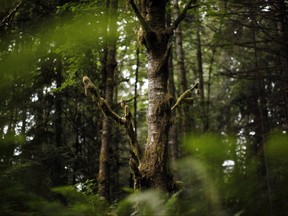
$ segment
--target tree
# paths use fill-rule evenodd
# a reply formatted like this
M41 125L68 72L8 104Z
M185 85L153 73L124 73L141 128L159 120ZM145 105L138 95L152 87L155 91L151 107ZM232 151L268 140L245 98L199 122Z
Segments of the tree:
M183 42L182 29L180 24L176 29L175 32L175 38L176 64L178 74L179 92L183 92L187 90L188 86L185 63L185 55L183 47ZM189 112L189 104L183 104L181 108L180 109L180 116L185 116L185 118L179 118L180 124L183 128L181 131L182 135L187 137L187 135L189 132L191 128L191 120L192 122L191 116ZM178 17L180 13L180 9L178 4L178 0L173 0L173 16L175 21Z
M181 101L189 93L194 89L186 90L181 99L177 101L177 105L171 106L172 97L168 92L168 81L169 75L168 64L171 48L171 41L173 33L185 16L193 1L189 2L175 21L168 27L166 27L166 1L141 1L141 14L135 4L132 0L128 3L130 3L141 25L142 29L140 41L145 45L147 52L147 62L148 66L147 70L148 84L148 114L147 112L148 135L147 142L143 156L141 155L141 151L134 131L131 125L131 118L127 106L123 105L125 116L122 118L112 111L107 101L100 97L99 93L88 77L84 77L83 80L85 87L85 91L92 93L98 102L98 105L105 114L109 115L119 123L124 124L129 135L134 156L130 160L130 168L134 176L136 188L158 188L164 191L172 191L172 178L169 172L168 155L168 134L171 123L171 112Z
M171 121L171 102L172 96L167 92L167 87L169 75L168 64L169 55L171 47L171 41L174 30L178 27L180 22L184 19L186 12L194 1L190 1L183 10L182 12L169 27L165 27L166 21L166 1L141 1L142 15L140 14L133 1L129 1L135 13L141 24L143 31L142 42L145 46L147 51L147 62L148 64L147 73L149 85L148 98L148 112L147 116L148 132L148 136L144 155L140 162L139 169L141 186L160 188L165 191L171 191L171 182L168 164L168 134Z
M116 38L117 27L116 23L118 2L117 0L116 0L106 2L109 20L107 27L107 38L106 47L103 48L106 50L104 57L103 66L103 72L102 70L104 85L104 97L108 105L111 106L113 103L113 94L115 83L114 75L116 66L116 46L117 36ZM109 145L111 138L112 133L111 126L111 120L108 116L104 116L102 123L101 146L99 163L98 185L98 193L102 196L109 200L110 197L109 192L110 181L109 180L110 176L109 169Z

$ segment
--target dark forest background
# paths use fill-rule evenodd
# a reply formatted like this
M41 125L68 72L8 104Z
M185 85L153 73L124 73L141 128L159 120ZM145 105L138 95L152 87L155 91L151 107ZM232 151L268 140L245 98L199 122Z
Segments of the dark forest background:
M148 102L147 97L148 84L146 70L147 66L146 51L142 45L140 25L128 1L116 0L48 0L0 0L0 216L65 215L163 215L236 215L288 215L288 136L288 1L281 0L197 0L188 12L181 24L175 31L169 61L169 91L175 102L183 92L198 83L199 90L178 107L172 120L169 135L169 164L175 185L168 194L153 188L141 191L133 191L133 181L129 167L130 150L128 139L123 127L106 117L90 98L85 96L82 80L82 76L88 76L99 89L101 95L107 97L108 87L113 85L109 101L112 109L118 114L122 112L121 101L125 101L133 116L133 123L141 148L145 148L147 132L146 118ZM188 1L173 0L168 2L166 10L167 25L175 20ZM99 177L104 156L108 172L104 179ZM103 131L109 130L106 152L101 151L104 141ZM114 73L107 72L112 64Z

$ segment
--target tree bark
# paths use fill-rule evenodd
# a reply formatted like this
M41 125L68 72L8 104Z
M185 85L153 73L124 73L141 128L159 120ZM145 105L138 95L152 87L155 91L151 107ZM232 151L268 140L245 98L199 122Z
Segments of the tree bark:
M134 107L134 124L135 134L137 137L137 114L138 116L137 109L137 103L138 87L138 82L139 70L140 62L140 58L139 54L140 50L139 46L137 44L136 51L136 64L135 75L134 92L134 102L133 100L134 104L133 103Z
M186 76L185 61L184 62L185 56L183 46L183 42L182 29L180 24L177 29L175 31L175 41L176 59L176 63L178 75L178 81L180 94L187 90L188 86L188 84ZM178 120L180 121L181 134L185 136L190 131L191 127L191 123L192 121L189 110L189 104L183 104L179 110L179 111L182 118ZM178 0L173 0L173 14L174 20L176 20L178 16L179 18L180 11L178 3Z
M114 0L110 1L107 1L107 3L109 18L107 29L109 29L107 36L107 58L103 61L105 61L105 65L103 65L105 74L104 81L104 97L106 101L110 107L113 102L114 80L114 74L117 63L116 62L116 33L117 29L116 22L118 0ZM109 166L109 146L111 134L111 120L108 116L104 115L102 123L101 143L99 163L99 171L97 181L98 179L98 194L108 200L110 199Z
M55 134L55 140L56 148L58 149L62 147L63 146L62 141L62 96L61 92L56 92L55 95L55 118L54 122ZM55 157L54 165L54 169L52 174L53 176L53 186L58 186L63 185L67 182L64 173L64 167L60 157L60 153L58 153L56 159ZM56 56L55 69L54 73L56 74L56 87L59 88L61 87L63 78L62 75L62 63L60 57Z
M172 183L169 172L168 159L168 135L171 122L171 109L172 97L168 92L168 80L169 76L168 63L171 47L171 39L173 32L184 18L188 9L191 7L193 0L190 0L179 16L175 20L170 27L166 28L166 0L141 0L142 16L137 8L133 0L129 1L142 27L143 31L142 39L140 41L145 45L147 52L147 61L148 65L147 69L148 85L148 111L147 115L148 133L147 141L144 155L140 162L139 169L140 187L144 188L148 187L159 188L160 190L167 191L171 190Z
M174 163L177 159L179 155L179 138L178 133L179 133L178 129L179 125L178 117L178 112L176 111L175 110L174 115L172 121L172 126L171 126L169 134L170 134L169 143L170 144L169 149L170 152L169 157L171 157L172 161L172 167L174 166L173 161ZM170 55L168 61L169 78L168 81L168 90L171 95L173 99L173 103L175 103L176 94L176 90L175 86L174 77L173 57L173 52L170 52ZM167 25L170 26L172 21L171 12L170 10L167 16ZM177 17L174 18L177 19Z
M170 109L170 101L171 97L168 94L167 88L168 78L168 62L165 58L165 52L168 51L168 43L169 35L164 36L165 24L165 14L166 2L165 0L157 1L153 1L148 1L141 7L146 9L147 15L147 22L153 31L151 32L144 32L146 35L144 44L145 43L147 50L148 70L147 68L148 82L148 111L147 115L148 135L145 153L140 165L141 185L143 187L150 187L159 188L167 192L168 185L167 183L168 165L168 136L171 112Z
M198 12L197 13L197 17L196 38L197 56L198 71L199 79L199 84L200 102L201 118L203 126L203 130L205 133L208 129L208 123L206 113L206 106L204 92L204 83L203 68L202 53L201 34L201 29L200 18Z

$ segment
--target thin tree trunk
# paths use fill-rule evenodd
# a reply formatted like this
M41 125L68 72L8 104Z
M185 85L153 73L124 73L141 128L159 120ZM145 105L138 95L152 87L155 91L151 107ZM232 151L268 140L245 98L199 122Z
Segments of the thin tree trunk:
M212 52L212 57L211 55L210 63L208 71L207 89L206 106L206 131L209 131L210 125L210 108L211 90L211 79L212 75L213 67L215 61L216 51L217 53L216 46L212 46L211 48ZM215 35L220 35L220 33L221 33L224 20L224 15L220 20L220 24L219 28L216 33ZM223 12L226 13L227 11L227 3L225 0L223 7ZM217 41L218 43L218 40Z
M267 103L265 94L265 90L263 77L259 68L258 51L256 40L256 32L255 28L256 24L254 22L256 23L255 16L253 22L252 31L252 35L254 52L254 56L256 72L256 79L257 85L256 84L257 99L257 104L255 108L255 114L256 122L259 122L255 130L256 134L255 142L253 143L255 151L255 155L259 161L258 170L258 176L260 180L265 182L266 186L267 194L268 195L267 199L269 207L270 215L273 215L273 206L271 194L270 176L267 157L265 149L266 141L266 137L270 129L269 130L268 116Z
M140 49L138 45L137 44L136 51L136 65L135 76L134 93L134 124L135 134L137 137L137 104L138 88L137 89L138 82L139 68L140 64L140 60L139 55Z
M58 150L62 145L62 98L61 92L57 92L56 94L55 92L55 120L54 124L55 132L55 143ZM53 175L53 185L56 186L63 185L66 183L65 178L64 168L62 163L61 161L60 154L58 154L54 162L54 171L52 175ZM62 63L60 57L59 58L57 55L55 64L56 82L56 88L60 88L62 84L62 78L63 80L62 73Z
M177 29L175 31L175 40L176 58L178 71L179 77L179 88L180 92L182 92L186 91L188 87L187 83L185 66L184 59L183 39L182 34L182 29L180 24ZM179 5L178 4L178 0L173 0L173 10L174 20L176 20L180 13Z
M78 107L76 104L76 119L75 117L76 122L75 127L75 154L77 159L78 159L79 156L81 152L80 151L80 146L81 148L79 141L81 135L80 134L80 127L79 127L81 123L81 115ZM72 184L74 185L76 184L77 176L75 173L76 170L78 170L78 166L79 166L78 160L74 160L73 169L74 170Z
M283 98L285 102L284 109L285 113L286 121L288 121L288 92L284 90L285 89L287 88L287 84L288 80L287 75L288 69L288 23L287 8L287 4L288 3L283 0L278 0L277 3L279 9L280 7L279 24L279 37L283 45L283 50L285 51L279 51L280 57L276 58L280 61L281 68L285 68L281 70L281 84L280 88L283 89L283 96Z
M176 161L176 160L179 156L179 149L178 124L177 114L175 113L178 111L175 111L174 117L172 125L170 129L170 136L171 148L170 146L171 152L171 157L172 161ZM172 51L169 58L168 66L169 65L168 69L169 71L169 82L168 84L169 88L169 92L173 98L176 98L176 93L174 79L173 63L172 61L173 57L172 56ZM175 103L176 102L175 99L171 102Z
M116 33L117 29L116 22L117 12L118 0L113 0L111 1L107 0L108 11L109 17L108 30L109 28L107 39L107 58L105 61L106 65L102 65L105 67L105 76L104 97L108 105L112 106L111 105L113 102L114 76L115 69L117 64L116 61ZM97 180L98 180L98 192L100 196L103 196L106 200L110 200L109 165L109 146L111 134L111 119L104 114L102 125L101 144L99 164L99 172Z
M174 113L174 115L172 125L170 129L170 136L169 140L170 144L170 149L169 147L170 152L169 156L171 156L172 162L172 168L173 166L173 161L175 162L176 160L179 156L179 141L178 132L179 134L178 128L179 124L178 119L178 111L177 109ZM176 93L176 91L174 79L173 57L173 52L170 52L170 54L168 62L169 78L168 83L168 89L173 99L173 103L175 103ZM167 25L170 26L172 21L171 18L171 11L169 11L169 13L167 16ZM177 13L178 15L179 17L179 13ZM174 18L177 19L177 17ZM179 6L178 9L179 11Z
M176 63L178 75L178 81L180 94L181 94L188 89L188 84L186 76L185 61L184 62L185 56L183 46L183 39L181 25L179 25L177 29L175 31L175 41L176 59ZM178 112L182 113L179 115L183 118L180 119L181 134L185 136L189 131L191 128L191 124L192 120L190 116L189 108L189 104L183 104ZM176 20L180 13L179 5L178 4L178 0L173 0L173 14L174 20Z
M204 85L203 68L202 53L201 34L201 23L200 18L198 12L197 13L197 21L196 26L197 24L196 31L196 38L197 56L197 63L198 67L199 83L200 99L200 103L201 117L203 126L203 130L205 133L208 129L208 125L206 113L206 108L204 92Z
M62 143L62 105L62 101L60 92L57 92L55 96L55 142L57 147L61 147ZM56 71L55 70L56 76L56 87L59 88L61 87L62 81L62 66L61 61L60 59L56 59L56 67L55 65Z

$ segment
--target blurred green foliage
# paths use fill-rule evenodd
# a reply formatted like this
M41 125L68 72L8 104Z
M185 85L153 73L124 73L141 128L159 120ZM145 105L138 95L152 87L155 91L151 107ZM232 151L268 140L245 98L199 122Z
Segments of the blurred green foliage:
M242 161L241 157L231 150L237 146L237 139L225 136L209 134L189 137L185 142L186 157L177 161L175 169L174 178L177 190L172 194L168 195L155 190L151 190L139 192L133 192L126 197L113 204L109 204L93 193L94 181L87 180L78 190L73 186L68 186L53 188L43 196L43 188L37 191L35 186L38 180L35 171L38 165L33 162L14 161L13 165L8 167L1 166L0 186L0 212L5 215L37 215L60 215L80 215L121 215L138 214L148 216L161 215L165 216L188 215L250 215L254 214L269 215L266 205L268 193L265 187L257 176L257 164L254 159ZM268 137L266 149L268 169L267 180L269 180L272 200L276 207L285 205L287 198L288 192L285 186L287 177L285 166L287 164L288 140L286 134L276 133ZM34 170L33 179L30 174L32 168ZM7 140L14 141L11 137Z
M35 185L28 186L26 181L28 181L23 173L27 172L34 167L32 164L27 163L25 164L16 164L12 167L5 170L1 170L0 183L0 211L1 215L10 216L26 215L31 216L53 216L51 215L68 216L84 216L106 215L108 211L106 202L96 195L88 194L77 191L75 187L69 186L53 188L49 193L50 195L46 198L39 194L35 193L34 189ZM37 178L37 175L32 177ZM26 176L29 178L32 176Z
M287 173L288 157L287 119L283 117L288 105L284 103L287 91L284 65L279 66L284 55L269 56L282 45L277 41L277 49L273 48L271 53L258 53L262 64L267 63L270 67L263 66L260 72L265 82L265 88L261 92L265 92L268 102L270 127L282 127L283 131L271 131L269 136L264 134L265 147L254 156L251 152L253 141L264 136L259 131L255 132L260 123L255 116L258 110L254 102L258 100L254 70L255 50L242 44L251 44L249 31L250 19L246 22L234 12L229 13L218 6L224 2L214 0L205 2L199 11L203 14L202 40L206 42L203 47L203 55L204 68L213 68L212 78L209 82L212 86L210 102L211 131L217 131L217 135L210 133L188 137L183 146L184 157L172 165L176 189L169 195L153 190L132 193L130 187L128 197L118 196L115 202L111 204L106 203L96 195L95 173L99 149L98 114L87 101L83 102L82 75L90 75L101 88L101 58L104 52L103 45L108 39L105 35L107 18L105 6L98 1L73 1L60 5L56 1L43 1L53 9L47 12L45 8L37 4L42 1L26 1L22 9L17 12L15 22L12 27L0 35L0 195L0 215L11 216L111 215L127 215L131 213L154 216L211 215L287 215L288 203ZM122 5L119 16L118 66L119 70L117 87L120 95L129 98L134 96L131 87L134 83L135 51L137 45L137 32L139 25L124 1L120 1ZM145 143L146 135L145 123L147 90L144 84L146 79L144 53L140 48L139 94L138 103L138 133L141 143ZM195 59L194 27L190 25L195 17L189 15L183 23L187 67L194 71L188 74L189 80L195 80L195 63L190 59ZM63 132L66 146L57 149L54 144L54 100L56 93L61 93L63 102ZM79 182L73 186L73 180L69 179L70 186L52 187L53 163L57 159L64 163L67 177L84 176L79 189ZM123 147L113 154L122 158L119 176L122 185L128 186L127 149L127 140L120 138L118 132L114 139L116 144ZM62 73L64 80L60 89L51 88L57 72L54 59L61 59L63 66ZM268 25L278 25L281 20L265 19L263 15L260 25L264 23L272 37L280 41L278 28L275 32ZM0 4L1 18L9 13L18 1L2 0ZM201 125L199 114L203 106L194 103L195 126ZM81 139L84 154L75 154L75 139ZM15 132L16 125L24 120L28 124L19 133ZM270 5L271 12L264 15L280 18L278 8L274 14ZM265 173L258 169L260 163L265 165ZM215 60L210 50L217 49ZM228 136L221 132L233 133L234 137ZM228 73L228 77L220 77L221 73ZM261 27L258 39L263 38ZM235 47L235 41L244 43ZM204 28L204 24L210 27L212 22L213 28ZM275 64L276 70L269 68ZM241 6L241 14L245 8ZM240 33L247 36L242 38Z
M264 182L257 174L257 158L246 159L245 155L238 154L231 150L238 146L236 138L225 136L220 136L216 134L210 134L190 137L185 142L186 157L178 161L174 169L175 173L175 182L179 190L170 196L167 196L155 190L133 193L125 199L119 202L117 212L120 215L127 215L133 212L139 213L145 215L196 215L266 215L270 215L269 198L272 201L275 215L279 215L277 211L277 206L283 208L288 197L288 192L285 186L287 177L286 167L287 162L288 140L286 134L279 133L269 136L266 149L267 153L268 173ZM268 181L270 186L270 193L267 189Z

